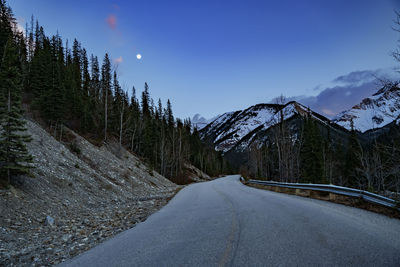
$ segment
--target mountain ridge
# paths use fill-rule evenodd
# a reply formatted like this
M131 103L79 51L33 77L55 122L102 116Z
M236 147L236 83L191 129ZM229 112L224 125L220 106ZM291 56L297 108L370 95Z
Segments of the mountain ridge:
M364 98L359 104L355 105L350 109L342 112L334 117L333 122L342 126L351 131L352 123L354 128L354 129L364 133L368 131L381 128L400 118L400 88L395 85L383 87L370 97Z
M357 130L361 135L365 132L390 126L393 121L400 121L400 88L396 86L384 87L380 89L370 97L363 99L359 104L354 105L352 109L341 112L332 120L316 112L296 101L290 101L284 104L259 103L242 110L227 112L219 116L200 130L201 138L214 146L215 150L220 151L225 154L235 148L236 150L243 151L255 140L258 134L258 142L265 142L265 138L260 135L260 131L266 131L276 125L281 121L287 121L297 114L304 118L308 114L321 123L328 126L341 134L345 134L351 131L351 120L354 124L354 130ZM366 124L365 121L370 121L370 124ZM374 126L374 123L380 126L378 127Z
M215 144L215 149L224 153L229 151L243 141L246 140L242 145L242 150L252 142L256 134L263 130L267 130L282 121L288 120L294 116L299 115L303 117L309 115L325 124L329 124L330 120L322 115L315 112L295 101L291 101L284 104L261 103L251 106L247 109L224 113L201 130L201 137L210 141Z

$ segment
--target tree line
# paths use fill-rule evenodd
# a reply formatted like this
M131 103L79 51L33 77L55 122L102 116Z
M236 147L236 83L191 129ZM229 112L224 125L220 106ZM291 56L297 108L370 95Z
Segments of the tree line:
M260 179L271 179L283 182L321 183L326 183L363 189L375 192L389 191L400 192L400 125L394 123L390 126L388 131L382 134L369 134L368 138L355 130L351 122L351 131L339 133L329 123L322 123L313 117L309 109L305 116L300 116L284 121L284 113L281 114L281 118L271 130L268 139L262 144L255 142L248 148L248 164L241 166L241 171L244 175ZM391 84L386 86L397 86L397 84Z
M9 183L11 176L27 172L31 166L32 159L29 155L24 144L29 141L29 136L24 135L21 102L31 116L42 123L57 140L64 141L65 127L72 129L85 137L90 141L98 144L115 142L139 156L147 163L150 169L155 170L175 182L185 183L185 164L190 163L210 175L215 175L228 171L228 165L221 155L201 142L197 129L193 129L190 119L182 120L174 117L170 99L164 107L160 99L155 103L150 96L148 83L139 97L136 96L136 90L133 86L129 94L119 83L117 71L111 62L110 55L106 53L101 60L93 54L89 56L87 51L76 38L70 46L68 40L64 42L59 34L47 36L42 26L32 17L30 24L27 24L25 34L18 32L16 22L11 10L6 4L4 0L0 0L1 16L0 50L1 62L1 127L1 162L12 162L6 157L19 155L19 159L13 159L14 163L20 162L17 168L7 163L1 165L2 178L9 170L13 170L6 178ZM18 142L9 142L10 138L17 138ZM18 146L19 151L8 146Z

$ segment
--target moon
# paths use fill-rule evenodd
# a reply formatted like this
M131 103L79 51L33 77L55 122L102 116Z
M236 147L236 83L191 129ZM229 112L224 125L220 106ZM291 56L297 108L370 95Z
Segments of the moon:
M142 55L141 54L137 54L136 56L139 61L142 57Z

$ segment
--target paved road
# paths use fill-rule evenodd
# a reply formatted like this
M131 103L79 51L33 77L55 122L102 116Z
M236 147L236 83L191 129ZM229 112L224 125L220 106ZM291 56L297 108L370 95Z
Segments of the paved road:
M400 220L390 218L370 212L333 203L256 189L244 186L238 180L239 176L229 176L210 182L193 184L180 191L169 204L142 223L131 229L122 233L100 245L64 264L66 266L400 266Z

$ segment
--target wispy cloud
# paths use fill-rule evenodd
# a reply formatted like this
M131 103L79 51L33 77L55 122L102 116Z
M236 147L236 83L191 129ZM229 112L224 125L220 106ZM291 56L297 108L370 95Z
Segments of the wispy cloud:
M319 85L318 88L320 92L317 96L299 96L291 97L287 100L295 100L328 117L332 118L337 114L352 107L357 104L363 99L369 97L377 91L382 86L377 78L399 79L399 74L393 69L380 69L378 70L372 70L356 71L337 77L331 82L329 86L323 86Z
M379 75L380 70L373 70L375 71L369 70L365 70L363 71L357 71L351 72L345 75L340 76L336 78L331 82L336 83L337 83L349 85L353 85L368 82L374 80L377 75Z
M114 63L117 64L119 64L123 62L123 59L121 55L120 57L119 57L115 59L114 58Z
M106 22L111 29L114 30L116 29L117 25L117 19L115 15L111 14L106 18Z

